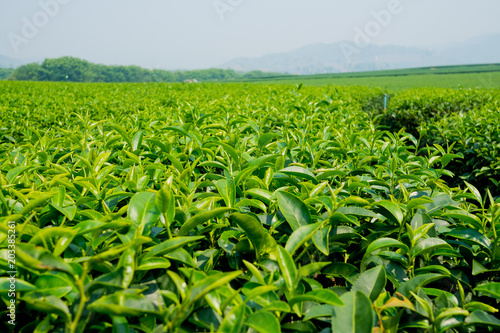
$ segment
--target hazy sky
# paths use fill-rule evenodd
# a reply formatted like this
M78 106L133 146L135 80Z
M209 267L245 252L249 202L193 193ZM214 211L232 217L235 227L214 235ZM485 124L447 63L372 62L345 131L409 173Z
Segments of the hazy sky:
M485 34L500 33L500 1L496 0L433 0L366 0L352 1L320 0L69 0L0 0L0 54L16 58L42 58L69 55L104 64L135 64L150 68L181 69L204 68L217 65L236 57L261 55L290 50L312 43L331 43L345 40L353 43L359 31L370 31L369 42L376 44L391 44L407 46L429 46L463 40Z

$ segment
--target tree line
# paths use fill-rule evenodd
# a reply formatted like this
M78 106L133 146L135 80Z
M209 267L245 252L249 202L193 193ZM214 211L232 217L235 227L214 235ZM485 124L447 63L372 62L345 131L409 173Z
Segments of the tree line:
M96 64L80 59L72 57L61 57L53 59L45 59L41 64L37 63L32 63L18 67L14 70L5 70L2 78L0 70L0 79L27 81L56 81L79 82L182 82L188 80L208 81L229 80L247 79L274 76L280 74L276 73L257 71L244 73L240 73L230 69L215 69L215 68L200 70L176 71L171 71L156 69L153 70L142 68L138 66L112 66Z
M3 80L7 78L11 75L14 70L15 69L9 68L0 68L0 80Z

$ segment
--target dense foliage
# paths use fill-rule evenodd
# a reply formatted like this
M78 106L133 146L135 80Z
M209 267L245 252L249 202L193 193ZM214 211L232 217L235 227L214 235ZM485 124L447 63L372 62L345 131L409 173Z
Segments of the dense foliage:
M14 70L13 68L0 68L0 80L3 80L10 76Z
M388 111L384 113L384 124L389 125L391 130L396 131L404 127L409 132L415 135L419 134L419 126L423 123L441 119L449 115L459 112L465 113L479 108L492 101L498 101L499 92L492 93L490 90L480 89L447 89L425 88L411 89L398 93L389 100Z
M499 330L500 277L500 201L486 189L464 182L451 186L445 180L452 172L450 164L466 154L441 145L424 145L411 134L380 129L366 106L382 94L381 90L358 87L311 88L299 86L140 84L116 85L2 82L0 98L0 269L3 277L8 270L8 225L16 221L17 332L238 332L476 332ZM497 116L498 110L479 110L464 114L454 131L461 131L476 118L492 130L481 134L481 142L498 139L498 128L488 123L488 111ZM0 278L3 302L7 303L8 278ZM453 148L468 147L466 142ZM437 122L433 126L448 126Z
M182 82L186 80L211 81L235 79L266 77L277 73L267 73L259 71L254 71L246 73L238 73L233 70L219 69L189 70L191 71L169 71L157 69L153 70L146 69L136 66L111 66L95 64L77 58L69 57L62 57L54 59L47 59L41 64L33 63L18 67L12 72L8 78L9 80L32 81L52 81L75 82Z
M381 103L371 103L367 106L376 105L369 110L375 114L380 114L377 122L386 126L393 132L403 129L416 137L423 146L439 144L450 154L462 154L463 158L452 161L449 168L453 173L446 181L453 186L463 184L464 180L484 190L489 189L494 195L500 195L500 102L500 90L472 89L444 89L423 88L412 89L398 93L392 96L386 110L380 108Z

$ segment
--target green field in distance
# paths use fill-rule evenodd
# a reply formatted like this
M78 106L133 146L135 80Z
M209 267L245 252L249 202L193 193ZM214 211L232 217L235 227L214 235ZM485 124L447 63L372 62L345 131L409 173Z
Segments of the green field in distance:
M264 79L252 80L247 80L244 82L249 82L275 84L302 84L310 86L339 85L360 85L383 88L392 91L396 91L410 88L423 87L457 88L461 87L468 88L500 88L500 64L487 64L481 65L442 66L407 69L373 71L367 72L344 73L330 74L277 76Z

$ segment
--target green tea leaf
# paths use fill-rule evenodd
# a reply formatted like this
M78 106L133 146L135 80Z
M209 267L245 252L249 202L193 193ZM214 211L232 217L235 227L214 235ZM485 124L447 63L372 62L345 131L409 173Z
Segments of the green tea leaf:
M292 256L305 242L309 241L322 225L322 222L302 226L295 230L290 237L287 242L285 248L290 254Z
M158 309L150 299L140 295L133 294L122 292L118 292L111 295L103 296L89 305L88 304L88 309L95 312L118 316L132 317L146 315L153 315L158 313Z
M268 253L273 250L276 246L276 242L263 227L259 219L249 214L235 213L231 215L231 219L239 226L243 229L248 237L252 243L255 249L257 257L265 253Z
M406 207L408 210L415 209L422 207L424 209L426 208L422 205L434 202L433 201L432 199L426 196L422 196L422 197L412 199L407 203Z
M12 169L7 173L6 178L9 183L12 183L14 179L18 177L19 175L33 167L29 166L20 166Z
M23 280L19 279L14 279L15 281L15 288L16 292L24 292L36 290L37 288L36 286ZM0 280L0 292L3 293L7 294L11 288L11 279L6 277L1 277Z
M377 266L361 274L356 281L351 289L352 292L359 291L365 293L369 297L372 302L376 300L379 295L384 289L387 281L386 276L385 270L383 266Z
M189 302L193 303L203 297L210 292L224 285L237 277L242 274L242 271L234 271L227 273L218 273L207 277L196 283L192 288L189 297Z
M412 257L416 257L425 253L433 251L439 248L447 248L452 249L452 247L445 241L439 238L427 238L419 241L412 249L410 254Z
M344 303L334 291L327 289L319 289L315 290L309 292L305 294L296 296L289 300L288 303L291 307L292 306L297 303L301 302L308 301L327 304L332 305L342 306Z
M496 282L492 282L484 284L483 284L473 289L476 291L491 295L495 298L500 299L500 283Z
M199 240L204 239L204 236L185 236L183 237L176 237L165 241L150 248L143 256L143 260L150 257L157 256L161 256L180 248L187 244L198 241Z
M234 306L229 313L225 316L223 321L220 326L218 332L231 333L237 333L241 332L241 329L243 325L245 317L244 315L246 304L244 303L239 305Z
M280 324L278 320L275 316L268 312L262 311L258 311L251 315L246 319L245 324L260 333L277 333L281 332Z
M329 318L332 316L333 312L333 306L331 305L326 304L322 305L319 305L315 306L308 311L304 317L304 321L307 321L313 319L322 317Z
M429 273L430 274L422 274L415 277L401 284L397 291L398 292L406 297L410 297L410 292L414 292L417 288L422 287L432 282L446 277L446 275Z
M218 208L197 214L192 217L187 221L182 226L178 233L178 236L183 236L187 234L190 230L194 228L200 224L212 219L220 215L235 209L223 207L225 208Z
M400 207L396 204L392 202L384 200L383 200L373 204L381 211L379 212L394 223L399 224L403 223L404 216L402 212Z
M137 227L138 233L141 235L148 236L153 226L157 221L160 215L160 212L157 207L155 201L156 194L151 192L141 192L134 195L131 200L129 204L127 212L129 219L135 223Z
M500 329L500 320L496 318L496 317L485 312L481 310L476 310L471 313L465 320L465 322L467 326L471 325L475 325L484 326L487 328L495 328Z
M299 198L292 194L285 192L280 191L277 192L278 202L279 207L282 213L293 230L297 230L299 227L307 225L311 223L312 219L309 211L306 205Z
M366 256L377 250L384 248L390 247L394 247L401 248L405 253L408 252L408 248L406 245L399 241L395 239L389 238L379 238L374 241L368 246L366 250L365 255Z
M298 271L292 258L289 252L279 245L278 245L277 249L278 263L283 277L285 281L287 288L292 295L298 282Z
M333 314L331 319L332 327L332 332L337 333L352 332L367 333L371 333L374 325L374 313L371 302L367 296L362 291L351 292L344 293L341 297L341 299L345 306L333 306Z
M474 196L480 205L482 205L483 201L482 197L478 189L474 186L473 185L468 183L469 182L464 181L464 182L468 188Z
M428 203L423 205L427 210L428 215L433 213L447 207L454 207L459 205L459 203L453 200L452 200L450 196L446 194L441 194L430 198L434 201L432 203Z
M363 217L378 218L379 218L379 215L367 209L359 207L349 206L345 206L347 207L339 207L336 211L336 213L341 213L345 215L351 215Z
M236 189L234 181L231 179L221 179L216 182L216 186L218 190L219 193L224 200L224 203L225 201L227 207L233 207L235 202L236 194Z
M476 230L472 229L460 229L458 230L453 230L446 233L447 236L456 238L464 240L464 241L473 243L481 246L489 251L490 251L491 241L485 236Z
M41 293L36 292L32 292L23 296L21 299L31 308L44 313L54 313L58 315L67 320L71 317L68 306L60 299L52 295L48 296Z
M155 204L160 213L164 215L169 225L174 222L175 212L175 201L174 196L171 190L166 188L162 188L162 189L158 191L155 197Z
M289 167L288 167L278 171L279 172L288 175L306 179L311 181L315 184L319 183L318 182L318 181L312 172L309 171L309 170L302 167L296 166L291 166Z

